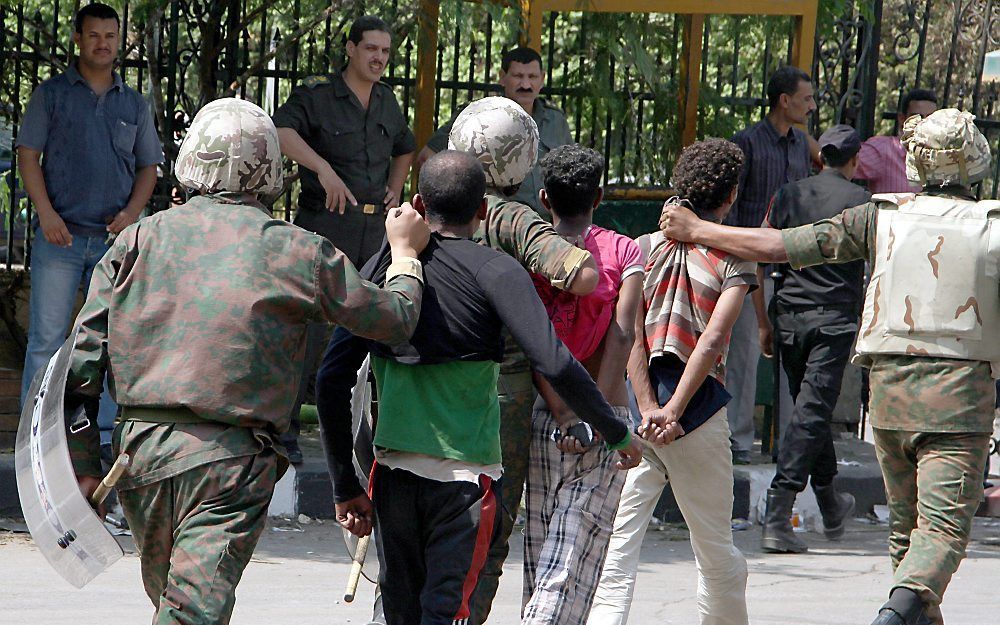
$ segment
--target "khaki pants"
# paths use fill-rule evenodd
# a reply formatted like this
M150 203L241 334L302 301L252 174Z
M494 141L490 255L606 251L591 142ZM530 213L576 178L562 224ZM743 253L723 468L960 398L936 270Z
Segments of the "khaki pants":
M628 472L600 582L591 609L588 625L623 625L627 622L644 535L661 492L669 479L673 493L689 529L698 571L698 606L702 625L747 625L748 619L745 595L747 576L746 560L733 543L731 524L734 482L726 411L724 407L694 432L663 447L648 448L641 464Z

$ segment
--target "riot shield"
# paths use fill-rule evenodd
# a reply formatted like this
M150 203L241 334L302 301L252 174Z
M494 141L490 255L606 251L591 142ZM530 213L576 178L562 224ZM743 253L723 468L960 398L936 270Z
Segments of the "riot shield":
M21 417L15 446L15 464L19 499L26 523L37 547L59 574L76 587L81 588L122 556L123 551L79 489L67 443L64 404L65 387L73 345L74 332L49 362L33 379ZM95 421L89 427L98 427Z

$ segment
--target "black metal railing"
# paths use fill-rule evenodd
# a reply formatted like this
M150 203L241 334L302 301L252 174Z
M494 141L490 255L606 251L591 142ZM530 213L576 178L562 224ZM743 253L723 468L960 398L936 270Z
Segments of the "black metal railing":
M189 120L204 102L233 92L273 112L302 77L330 72L343 63L346 26L365 11L383 15L395 30L394 51L384 80L394 87L405 114L413 121L417 64L417 3L394 0L172 0L121 2L123 39L119 56L124 81L149 99L167 157L151 207L158 211L181 196L172 180L172 160ZM999 87L982 79L985 54L1000 47L1000 0L877 0L860 2L850 14L819 27L812 70L820 109L809 127L816 134L834 122L854 123L864 135L891 132L902 91L917 86L937 89L942 104L974 111L996 152L1000 152ZM671 14L632 15L573 12L545 15L541 51L546 79L544 94L565 111L574 139L602 151L607 161L606 182L621 186L660 187L667 185L680 140L677 101L681 45L681 19ZM703 34L698 136L729 136L766 113L765 87L769 73L792 57L792 19L787 17L707 16ZM471 99L498 92L501 55L517 42L521 20L516 3L441 1L434 123L440 125ZM25 3L0 3L0 120L7 126L6 150L15 141L22 109L38 83L64 70L72 58L71 1L55 0L26 7ZM31 208L16 177L16 156L11 149L0 184L3 250L7 263L17 262L30 247ZM288 219L294 211L295 187L290 187L275 204L276 213ZM993 175L979 188L982 197L996 197L1000 180L1000 161L994 160Z

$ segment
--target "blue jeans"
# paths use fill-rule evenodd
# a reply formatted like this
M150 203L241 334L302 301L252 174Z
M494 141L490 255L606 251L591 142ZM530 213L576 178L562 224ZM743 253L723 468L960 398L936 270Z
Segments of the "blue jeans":
M30 269L31 283L28 340L21 387L21 406L25 405L29 388L36 372L47 365L48 361L64 342L67 336L78 289L82 286L88 289L94 267L108 250L105 236L74 236L70 247L61 247L47 243L40 229L36 229L32 247ZM110 444L117 407L111 398L105 381L98 421L101 431L101 444Z

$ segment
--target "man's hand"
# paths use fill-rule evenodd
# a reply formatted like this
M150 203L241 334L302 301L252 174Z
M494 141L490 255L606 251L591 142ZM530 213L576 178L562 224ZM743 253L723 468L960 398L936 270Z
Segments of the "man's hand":
M119 212L107 226L107 231L116 235L122 231L122 230L136 222L138 216L127 210L123 210Z
M401 206L393 209L387 215L385 224L387 237L393 256L406 256L416 258L429 242L430 230L420 214L408 203L405 203Z
M761 353L766 358L772 358L774 355L774 340L773 327L770 321L766 319L758 322L758 335Z
M643 446L638 440L632 439L629 444L624 448L617 451L620 456L620 460L615 465L618 470L627 470L635 467L639 465L642 459L643 453Z
M387 213L391 209L396 207L400 205L399 197L397 193L390 188L386 186L386 193L383 200L384 204L384 209Z
M684 434L683 428L678 424L680 414L668 403L665 407L642 413L643 421L637 430L643 439L660 446L667 444Z
M318 174L319 181L326 193L326 201L325 205L328 210L332 212L336 208L341 215L344 213L348 205L353 206L357 206L357 201L341 178L334 172L332 168L327 167L324 171Z
M603 439L598 431L592 431L592 442L588 445L584 445L582 441L569 433L571 428L582 423L572 412L568 410L556 418L561 432L560 438L555 442L556 446L561 452L569 454L581 454L586 452Z
M45 238L48 243L62 247L69 247L72 243L72 237L67 228L64 221L54 210L44 212L40 211L37 213L41 229Z
M90 476L78 476L78 482L80 490L83 495L90 504L90 499L96 489L101 482L101 478ZM95 509L99 517L102 519L106 516L106 510L102 501Z
M679 203L672 203L668 200L664 203L659 221L659 225L666 237L685 242L692 242L695 238L695 231L701 220L695 213Z
M342 503L335 504L336 520L341 526L352 534L360 538L371 533L373 525L373 508L372 503L367 494L364 493L354 498Z

